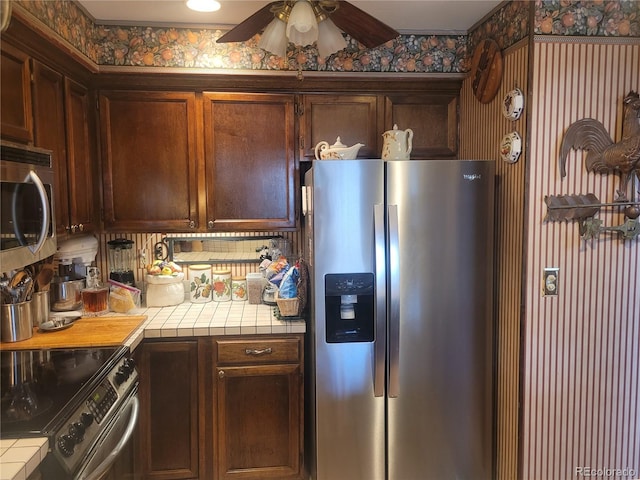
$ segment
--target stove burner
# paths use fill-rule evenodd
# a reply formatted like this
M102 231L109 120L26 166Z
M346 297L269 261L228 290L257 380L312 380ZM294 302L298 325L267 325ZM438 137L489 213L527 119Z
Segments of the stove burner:
M12 423L26 421L30 421L35 418L46 413L50 409L53 404L52 400L46 396L36 395L37 385L34 389L30 383L22 383L24 384L15 385L8 393L3 396L1 404L1 420L4 425L5 422Z
M33 435L37 434L48 435L65 424L65 419L82 399L75 396L91 384L95 375L107 365L118 349L110 347L103 348L34 350L30 351L1 351L1 359L0 438L14 438L23 434Z

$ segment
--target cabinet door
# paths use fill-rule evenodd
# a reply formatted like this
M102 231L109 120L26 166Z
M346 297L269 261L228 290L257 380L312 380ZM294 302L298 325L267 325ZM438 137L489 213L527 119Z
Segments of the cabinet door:
M232 479L301 479L301 417L300 413L301 377L300 364L282 365L229 366L216 368L217 381L216 404L216 453L214 460L219 480Z
M415 159L444 158L456 158L458 150L457 124L458 98L455 94L441 94L437 95L409 95L387 96L385 108L385 130L391 130L395 123L401 131L409 128L414 132L410 158Z
M195 92L154 92L108 91L100 95L101 142L103 171L104 219L105 229L112 231L170 231L185 232L196 228L198 224L197 193L197 168L198 160Z
M26 143L33 143L32 105L31 100L31 71L28 56L5 42L3 42L0 51L0 130L1 138Z
M213 231L251 231L285 229L294 229L296 224L295 200L294 95L211 93L204 92L204 106L205 158L207 203L207 229Z
M55 194L54 202L57 233L65 233L70 227L66 139L64 101L64 79L63 75L34 60L33 65L33 107L34 137L36 145L52 151L52 162L54 170Z
M311 160L315 159L315 146L322 141L326 141L330 145L334 144L339 136L342 144L349 146L359 143L365 144L358 152L358 158L379 158L381 148L380 144L382 123L381 118L382 108L378 109L378 97L374 95L304 95L303 123L303 136L301 140L301 149L305 159Z
M94 230L98 228L99 221L94 208L94 198L96 194L95 183L95 171L97 173L96 156L92 147L95 143L93 115L95 109L88 89L65 77L65 107L66 129L67 161L69 217L69 225L71 233Z
M141 470L145 479L192 479L199 478L198 387L198 346L196 341L174 341L170 342L146 342L141 346L142 354L138 357L140 409L139 432Z

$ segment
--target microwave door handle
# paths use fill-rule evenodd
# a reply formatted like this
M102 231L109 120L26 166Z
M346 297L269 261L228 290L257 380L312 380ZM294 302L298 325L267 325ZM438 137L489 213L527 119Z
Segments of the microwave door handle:
M112 451L108 454L103 462L87 476L81 479L84 480L98 480L102 478L106 472L108 472L111 467L117 459L121 451L127 444L132 435L137 423L139 412L139 405L138 396L131 397L130 403L132 410L130 415L130 419L128 423L125 431L122 437Z
M24 181L31 180L37 188L43 208L43 220L39 237L37 243L29 248L33 254L37 253L42 247L46 240L50 224L50 205L46 190L42 182L38 176L34 171L30 171Z

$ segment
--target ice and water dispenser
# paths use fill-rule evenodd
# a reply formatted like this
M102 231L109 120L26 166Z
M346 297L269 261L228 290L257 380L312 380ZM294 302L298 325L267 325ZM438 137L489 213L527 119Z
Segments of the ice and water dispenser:
M326 326L326 343L369 342L374 341L374 312L375 302L374 275L370 273L348 273L344 274L325 274L325 304Z

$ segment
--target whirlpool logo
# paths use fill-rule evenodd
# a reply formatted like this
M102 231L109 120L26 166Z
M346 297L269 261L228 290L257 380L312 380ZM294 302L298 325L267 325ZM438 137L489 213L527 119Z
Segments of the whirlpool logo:
M472 181L480 180L483 177L481 176L483 175L475 173L477 174L463 174L463 177L465 180Z

